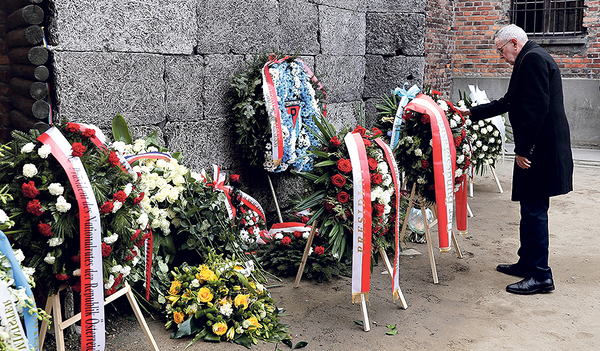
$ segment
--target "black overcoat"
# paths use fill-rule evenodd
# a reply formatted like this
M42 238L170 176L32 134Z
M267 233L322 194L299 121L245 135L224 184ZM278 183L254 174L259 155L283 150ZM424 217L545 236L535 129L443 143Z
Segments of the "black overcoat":
M476 121L508 112L513 134L516 154L528 158L531 162L530 169L521 169L515 162L513 173L512 201L517 201L567 194L573 188L572 181L573 165L569 127L564 109L562 85L560 71L555 61L546 51L533 41L528 41L516 58L507 92L504 97L486 104L475 106L470 109L472 114L471 119Z

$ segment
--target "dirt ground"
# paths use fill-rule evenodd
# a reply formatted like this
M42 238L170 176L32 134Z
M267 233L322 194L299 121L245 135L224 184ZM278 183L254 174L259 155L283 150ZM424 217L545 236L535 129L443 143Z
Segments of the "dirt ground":
M362 320L360 305L351 303L351 278L339 278L327 283L317 284L303 279L299 288L293 288L293 279L285 279L282 287L272 288L271 292L279 307L284 308L287 314L281 321L289 325L295 342L304 341L309 344L304 350L594 350L600 349L600 259L596 237L600 220L600 168L576 164L574 179L576 189L568 195L552 198L550 212L550 264L554 273L556 290L549 294L522 296L506 293L505 286L520 279L495 272L496 264L516 262L518 243L518 204L510 201L512 162L509 158L497 165L496 171L505 192L500 193L490 173L475 178L474 197L468 199L474 217L469 219L469 234L457 238L464 257L460 260L455 253L435 253L439 283L434 285L426 244L406 244L404 249L414 249L423 254L401 256L400 285L409 308L405 310L392 303L390 276L382 274L383 266L376 266L372 275L369 314L372 331L366 332L353 321ZM107 307L107 350L147 351L151 348L127 304L118 304L119 312L112 306ZM171 340L160 319L147 321L161 351L183 350L190 340ZM187 350L244 350L241 346L227 343L213 344L198 341ZM253 350L290 350L284 344L260 343ZM386 335L388 324L396 325L398 333L392 336ZM70 343L72 351L80 348L76 343ZM437 233L433 241L437 246Z

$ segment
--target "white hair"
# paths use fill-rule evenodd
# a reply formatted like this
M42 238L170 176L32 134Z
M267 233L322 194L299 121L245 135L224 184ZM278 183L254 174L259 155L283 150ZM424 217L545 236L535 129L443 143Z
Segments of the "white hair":
M507 41L512 39L516 39L519 43L524 44L528 41L528 37L525 31L520 27L514 24L510 24L498 30L495 36L496 39L500 41Z

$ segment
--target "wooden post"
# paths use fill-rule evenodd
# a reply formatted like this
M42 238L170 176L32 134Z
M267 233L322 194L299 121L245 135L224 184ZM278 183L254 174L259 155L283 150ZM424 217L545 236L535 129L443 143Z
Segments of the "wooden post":
M429 223L427 219L425 204L420 196L420 202L425 232L425 235L427 243L430 262L434 283L435 284L439 283L437 272L434 255L433 247L431 237L429 230L430 228ZM432 210L434 214L434 218L436 218L436 224L437 220L436 212Z
M269 173L267 171L267 177L269 184L276 208L276 209L280 223L283 223L283 221L277 198Z
M294 288L297 288L301 279L306 263L314 237L316 230L317 226L317 222L315 221L312 225L305 247L301 263L299 267L294 285Z
M50 107L46 101L40 100L35 100L15 93L12 94L10 99L11 103L15 108L19 110L24 114L30 117L34 117L43 120L47 119L49 115L50 111Z
M13 29L22 26L32 25L36 25L41 24L44 18L44 13L43 9L39 6L35 5L27 5L13 12L6 17L6 23L9 29Z
M53 312L53 322L57 347L57 351L65 351L64 336L64 329L81 320L81 312L63 322L61 313L62 311L60 300L60 291L67 287L63 285L56 294L49 297L48 298L45 310L48 313ZM125 282L125 286L112 295L105 299L104 305L111 303L121 296L126 295L130 303L136 317L146 336L151 347L149 350L160 351L147 325L131 289L131 287ZM39 342L40 350L42 350L48 325L48 321L43 321L41 326Z
M37 66L28 65L10 64L10 71L13 77L19 77L25 79L42 81L46 81L49 77L49 71L47 67L43 65Z
M44 35L43 31L40 27L36 25L32 25L32 26L20 28L11 31L7 33L4 39L5 43L10 47L29 46L35 46L42 43Z
M12 63L25 64L31 64L36 66L41 65L47 62L49 56L48 49L43 46L35 46L31 47L19 47L13 48L8 51L8 56Z
M392 280L392 284L393 282L394 277L393 273L393 269L390 262L388 257L384 250L380 248L379 251L382 258L383 259L386 266L386 269ZM407 309L409 307L408 306L401 290L399 290L399 298L402 310L403 309Z
M42 100L48 96L48 88L46 84L42 82L36 81L27 80L22 78L15 77L10 80L10 88L16 93L26 97L31 98L35 100Z
M7 14L11 14L21 8L33 4L39 4L44 0L5 0L4 2L5 10Z

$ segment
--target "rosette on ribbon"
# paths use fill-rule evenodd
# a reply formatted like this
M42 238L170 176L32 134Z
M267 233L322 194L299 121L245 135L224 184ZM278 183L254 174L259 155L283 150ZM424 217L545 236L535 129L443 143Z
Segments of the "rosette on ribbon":
M456 152L453 140L453 136L447 119L444 112L437 103L428 96L424 94L420 94L407 105L406 109L421 113L429 116L432 133L433 161L436 205L438 216L438 223L439 245L441 253L450 251L450 246L452 230L452 216L454 193L454 178L456 162Z
M390 145L393 150L399 140L400 130L403 121L402 116L404 108L407 104L419 94L420 89L417 85L413 85L410 89L406 90L405 87L409 84L406 81L402 87L398 87L391 92L401 97L396 114L394 120L391 138Z

